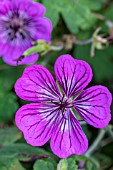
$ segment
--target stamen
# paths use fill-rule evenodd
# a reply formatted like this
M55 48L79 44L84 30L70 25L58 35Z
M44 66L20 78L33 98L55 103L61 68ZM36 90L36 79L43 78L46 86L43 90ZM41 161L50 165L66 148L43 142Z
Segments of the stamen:
M65 112L68 108L69 109L73 107L73 104L71 100L69 99L64 95L63 95L61 99L58 100L60 101L52 101L51 99L51 103L55 104L59 109L61 111L62 115L66 120L68 118L65 118Z

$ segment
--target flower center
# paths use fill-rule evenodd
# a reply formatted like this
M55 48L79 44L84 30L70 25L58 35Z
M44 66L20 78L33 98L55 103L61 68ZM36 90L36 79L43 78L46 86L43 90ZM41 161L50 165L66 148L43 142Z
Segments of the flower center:
M1 24L1 28L0 28L3 32L4 29L5 34L3 34L3 39L13 41L16 39L23 40L30 36L29 31L28 33L27 29L29 26L29 25L31 22L30 18L27 16L26 15L24 12L18 11L10 11L7 15L2 17L1 19L2 23Z
M19 23L19 19L16 17L15 16L11 23L9 23L9 28L13 30L15 33L18 32L21 27L21 24ZM23 23L22 24L23 26Z
M51 102L57 105L58 107L62 112L62 113L66 110L73 107L72 99L69 98L69 100L67 97L63 96L58 102Z
M25 23L21 20L22 19L17 17L17 16L15 16L13 17L11 22L9 22L9 28L8 26L9 33L8 33L10 40L12 40L16 38L20 38L25 39L26 37L26 31L24 29L24 25Z

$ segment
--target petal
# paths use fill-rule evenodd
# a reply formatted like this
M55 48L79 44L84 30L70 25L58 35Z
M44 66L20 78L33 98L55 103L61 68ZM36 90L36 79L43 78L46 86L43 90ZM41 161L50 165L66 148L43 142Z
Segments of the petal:
M97 128L103 128L108 125L109 122L111 118L110 109L110 107L112 99L111 94L107 88L103 86L97 85L99 86L94 86L90 88L87 89L78 96L75 100L75 108L79 115L88 123L93 126Z
M17 95L21 98L25 100L32 101L36 101L40 102L45 101L59 101L60 94L55 82L50 72L44 67L40 65L33 65L27 68L26 68L21 78L17 80L16 84L15 85L15 90Z
M32 6L30 7L29 8L27 12L29 16L36 17L43 17L46 11L46 9L43 5L43 4L36 2L32 2Z
M28 64L32 64L38 60L38 54L33 54L29 56L24 57L24 58L20 58L22 56L22 55L24 51L24 50L18 47L17 49L17 47L13 47L7 48L7 46L5 46L4 51L7 49L8 49L8 52L5 52L5 54L3 54L3 58L4 62L10 65L14 66ZM20 59L19 61L19 57Z
M3 15L7 15L8 11L12 10L11 9L11 2L8 0L4 0L0 5L0 16Z
M44 40L49 42L51 39L52 25L51 21L47 18L43 18L39 17L41 18L37 18L35 21L36 35L34 35L38 38L36 39Z
M61 118L55 123L55 127L52 133L51 142L50 142L52 150L55 154L61 158L66 158L71 155L74 154L80 155L84 153L87 149L88 145L88 141L84 133L83 132L81 127L78 121L70 110L67 110Z
M24 134L25 140L26 138L27 143L31 144L33 146L39 146L43 145L50 139L52 132L54 124L58 116L57 109L55 106L56 105L48 104L29 104L25 105L18 110L16 114L15 121L17 126Z
M28 56L19 61L16 61L19 59L15 59L13 60L12 58L12 61L10 57L10 59L8 58L12 55L9 56L9 55L3 57L4 62L8 64L9 65L15 66L20 65L32 64L36 62L38 59L38 54L34 54L29 56Z
M64 93L69 97L74 96L86 87L91 80L92 78L92 71L89 65L85 62L81 60L77 60L73 58L69 55L61 55L57 60L55 64L55 74L58 81L60 85L63 89Z
M4 49L6 49L7 48L4 44L0 42L0 56L3 56ZM7 50L8 50L9 49L7 49Z
M34 2L31 0L23 0L25 1L21 0L19 0L15 1L17 0L12 0L11 4L12 2L14 10L16 8L20 11L26 12L28 16L35 17L43 17L43 15L44 15L46 10L44 6L40 3L36 2Z

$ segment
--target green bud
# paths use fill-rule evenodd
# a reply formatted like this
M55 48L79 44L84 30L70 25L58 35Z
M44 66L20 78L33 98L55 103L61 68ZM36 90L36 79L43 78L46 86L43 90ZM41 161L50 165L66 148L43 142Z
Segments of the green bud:
M42 53L42 51L44 55L46 53L51 49L50 44L49 44L43 40L39 40L36 45L35 43L34 46L30 48L24 52L23 56L26 56L38 53Z
M59 163L58 162L57 170L67 170L68 166L67 160L65 159L61 159Z
M44 49L44 47L42 46L38 46L40 45L32 47L25 51L23 55L25 56L32 55L33 54L42 52Z

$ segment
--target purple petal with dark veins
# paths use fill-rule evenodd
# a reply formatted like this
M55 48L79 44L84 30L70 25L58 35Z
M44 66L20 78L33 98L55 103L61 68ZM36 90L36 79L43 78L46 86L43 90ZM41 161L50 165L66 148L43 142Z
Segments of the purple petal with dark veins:
M74 107L75 109L82 118L88 123L93 126L97 128L103 128L107 126L111 118L110 109L110 107L112 99L111 93L109 91L106 87L98 85L99 86L94 86L87 89L83 92L75 99L74 103Z
M71 56L67 54L68 55L63 55L59 57L56 61L55 66L55 71L56 79L57 79L65 94L69 97L75 96L78 93L86 87L91 80L92 78L92 71L89 65L85 62L81 60L77 60L71 57Z
M61 113L59 116L59 119L56 121L54 129L52 133L51 141L50 142L52 151L59 157L62 158L66 158L71 155L74 154L80 155L84 153L87 150L88 146L88 141L84 133L83 132L81 127L78 121L73 114L71 110L68 110L63 113L64 116L63 117Z
M53 132L52 132L54 125L55 121L57 120L58 114L58 109L55 105L49 104L36 104L32 103L34 104L29 104L25 105L18 110L16 114L15 121L17 126L24 134L25 140L26 138L27 143L31 144L33 146L40 146L45 144L50 138Z
M51 102L52 101L59 101L60 93L52 76L50 72L44 67L40 65L33 65L25 69L23 74L21 78L17 80L16 84L15 85L15 90L17 95L21 98L25 100L37 102L47 101Z

